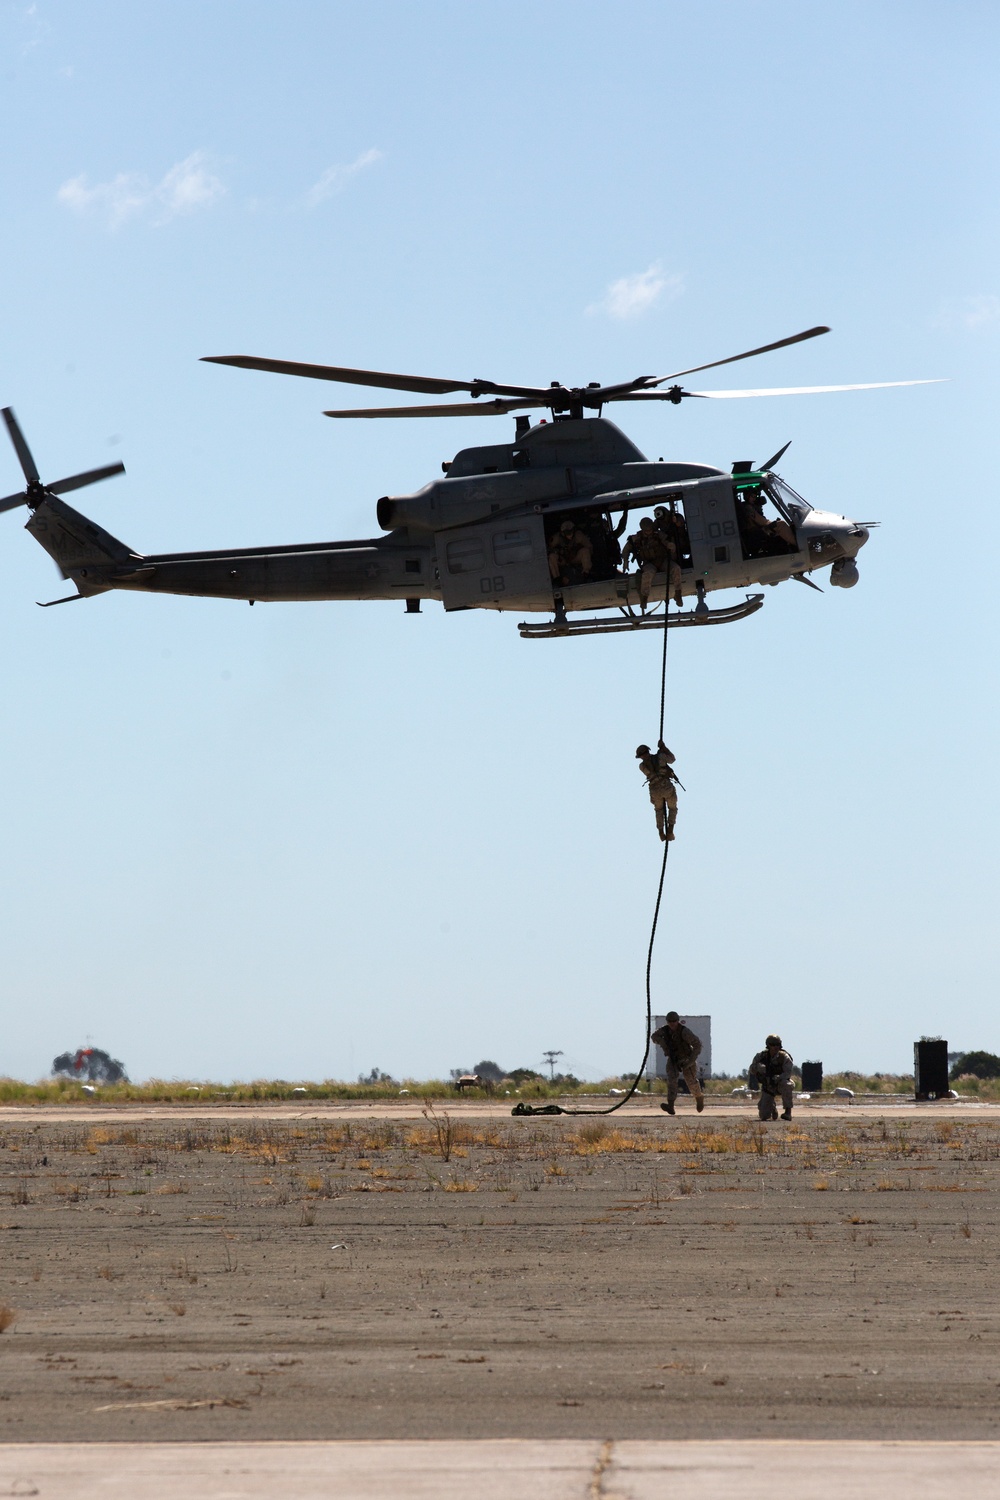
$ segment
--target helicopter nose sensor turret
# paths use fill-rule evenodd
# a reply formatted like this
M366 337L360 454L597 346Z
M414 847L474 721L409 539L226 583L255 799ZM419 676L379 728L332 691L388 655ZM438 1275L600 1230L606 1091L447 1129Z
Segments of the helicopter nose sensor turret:
M829 579L831 586L846 588L853 588L859 580L859 572L856 561L852 557L839 559L832 566Z

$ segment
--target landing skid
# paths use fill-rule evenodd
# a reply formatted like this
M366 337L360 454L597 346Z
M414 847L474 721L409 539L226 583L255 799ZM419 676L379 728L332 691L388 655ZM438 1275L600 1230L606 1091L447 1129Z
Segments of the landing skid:
M521 638L549 638L660 629L664 627L665 617L663 613L609 619L591 618L576 620L568 618L555 622L521 622L518 627ZM747 595L744 603L726 608L708 609L699 614L697 609L684 612L672 612L665 618L668 628L710 625L727 623L747 617L762 608L764 601L763 594Z

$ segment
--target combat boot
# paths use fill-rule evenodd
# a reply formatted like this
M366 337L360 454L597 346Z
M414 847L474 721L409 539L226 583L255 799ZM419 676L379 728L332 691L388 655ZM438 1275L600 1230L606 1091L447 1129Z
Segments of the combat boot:
M792 1117L792 1111L790 1107L782 1111L780 1118L786 1121L791 1121Z
M668 1101L661 1103L661 1109L671 1115L675 1115L675 1106L673 1100L668 1100Z
M703 1095L699 1095L696 1100L696 1112L703 1112L705 1103Z

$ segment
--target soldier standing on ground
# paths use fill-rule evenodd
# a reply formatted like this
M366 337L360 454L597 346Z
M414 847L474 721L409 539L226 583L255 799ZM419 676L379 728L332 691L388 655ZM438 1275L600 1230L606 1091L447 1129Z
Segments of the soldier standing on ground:
M646 778L650 799L654 807L658 832L662 841L673 841L677 811L676 775L671 768L676 758L660 738L657 753L653 753L648 745L642 744L637 747L636 756L640 762L640 769Z
M704 1108L704 1096L697 1068L697 1059L702 1049L701 1039L689 1028L682 1024L676 1010L667 1014L664 1025L651 1034L651 1040L662 1048L666 1056L667 1074L667 1101L660 1107L671 1115L675 1114L675 1102L678 1090L678 1078L682 1075L696 1102L696 1110L701 1113Z
M791 1071L793 1060L791 1055L783 1049L780 1036L772 1034L767 1036L764 1049L756 1054L748 1070L748 1081L751 1086L757 1085L761 1089L758 1104L759 1118L763 1121L778 1119L776 1096L780 1093L783 1106L781 1118L788 1121L792 1119L793 1089Z

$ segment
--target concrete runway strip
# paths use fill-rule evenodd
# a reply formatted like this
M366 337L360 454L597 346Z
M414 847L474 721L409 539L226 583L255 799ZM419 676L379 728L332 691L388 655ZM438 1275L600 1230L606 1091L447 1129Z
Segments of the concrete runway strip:
M476 1441L4 1444L0 1445L0 1495L59 1500L171 1500L184 1495L203 1500L383 1500L439 1500L447 1494L471 1494L479 1500L508 1500L523 1493L539 1500L658 1500L678 1481L699 1500L760 1500L790 1490L798 1500L879 1500L904 1493L912 1500L924 1500L960 1485L996 1495L1000 1442L756 1441L681 1441L517 1440Z
M63 1123L132 1123L207 1120L217 1121L332 1122L351 1120L421 1120L424 1108L432 1102L436 1111L462 1121L505 1121L511 1119L511 1100L413 1099L387 1102L315 1100L299 1103L241 1102L219 1099L180 1104L152 1104L125 1102L83 1101L69 1105L0 1105L0 1124ZM915 1118L950 1119L981 1116L1000 1111L1000 1104L972 1100L920 1102L890 1097L882 1101L870 1097L854 1100L835 1100L827 1095L821 1100L795 1102L800 1118ZM749 1121L757 1119L756 1102L708 1097L706 1111L699 1118L691 1100L679 1100L676 1115L704 1120L741 1118ZM625 1105L612 1119L622 1122L664 1120L659 1096L644 1096ZM561 1103L585 1113L603 1109L610 1101L599 1095L565 1100ZM541 1117L556 1120L567 1117Z

